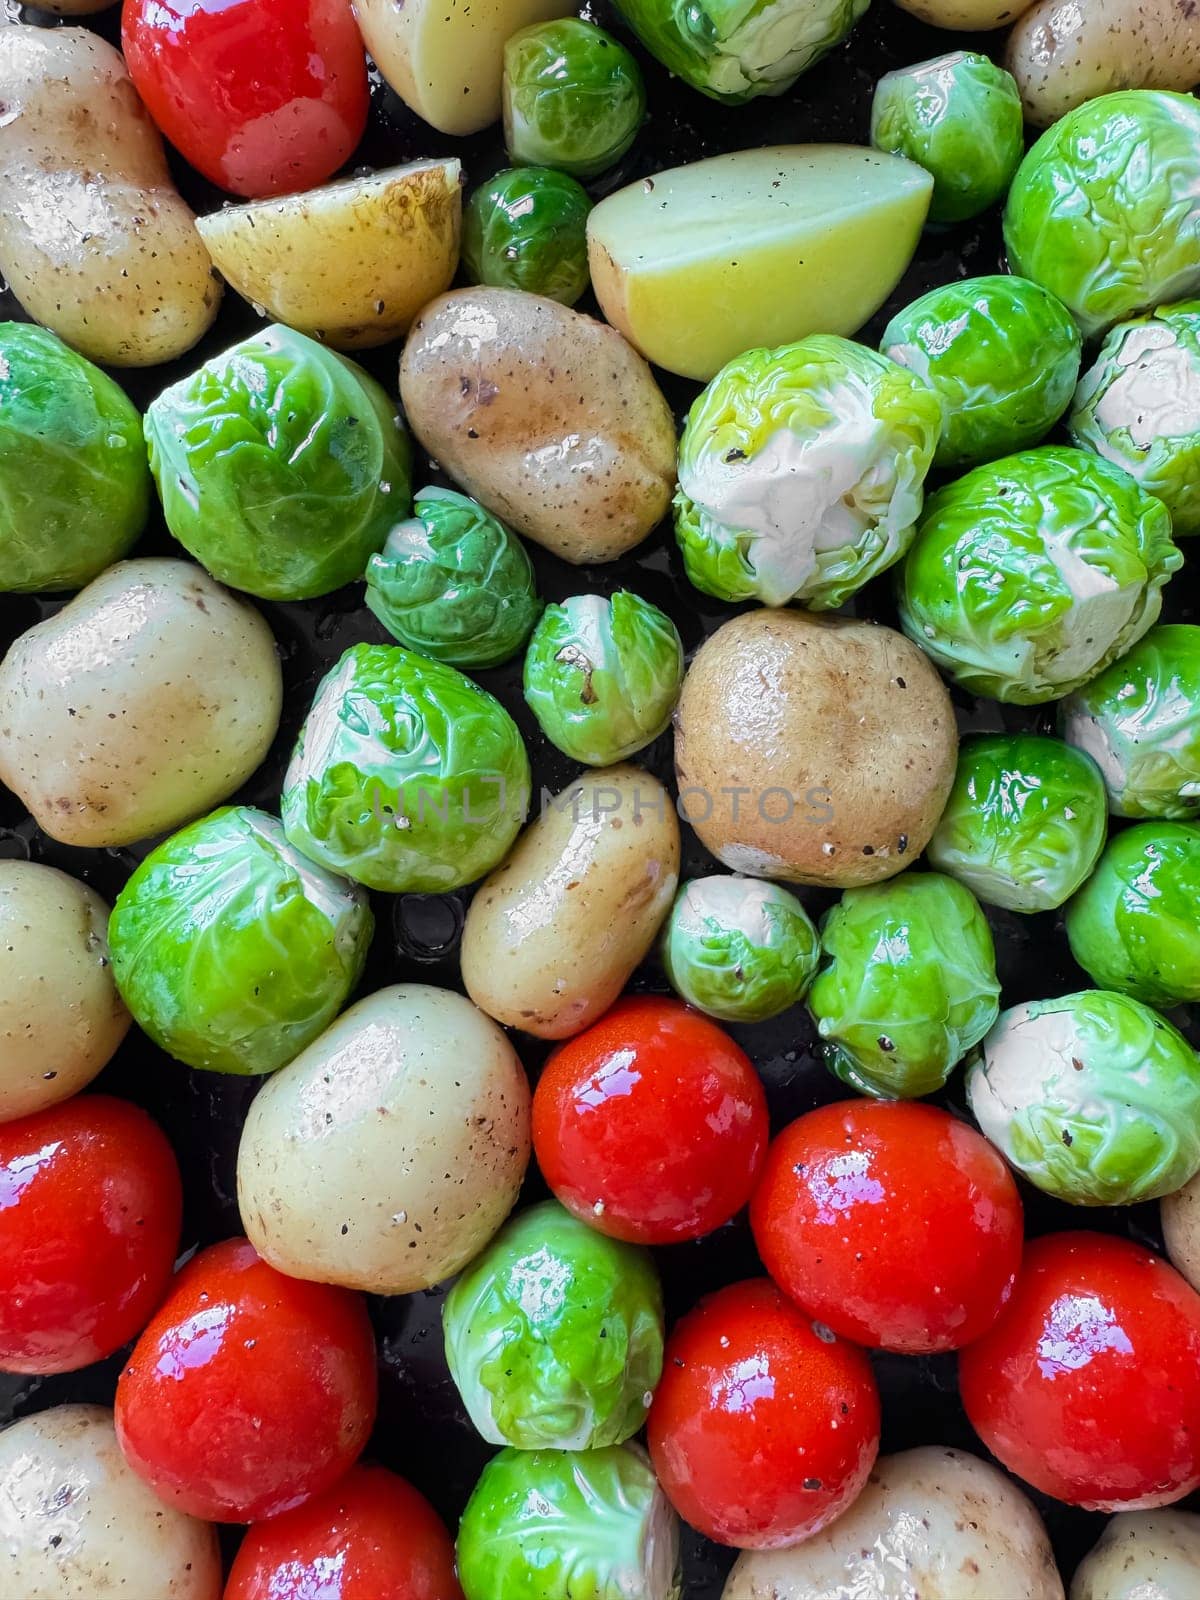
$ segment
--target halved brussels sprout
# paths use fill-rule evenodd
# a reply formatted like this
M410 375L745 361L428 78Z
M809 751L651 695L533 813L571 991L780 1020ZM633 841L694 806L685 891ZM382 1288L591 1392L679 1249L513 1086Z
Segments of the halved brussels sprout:
M353 362L300 333L276 323L242 341L164 391L150 404L144 428L167 524L174 537L219 580L264 599L289 600L315 597L362 577L369 556L381 547L391 524L409 511L411 447L395 406L377 382Z
M945 469L975 465L1038 443L1068 408L1079 372L1081 344L1078 328L1064 306L1040 286L1019 277L996 275L956 281L928 292L896 315L885 330L880 350L891 359L914 371L941 395L946 417L933 465Z
M462 668L488 668L515 656L525 642L541 610L532 565L522 544L501 522L472 499L450 490L432 487L416 493L412 517L392 528L382 551L371 556L366 572L366 603L398 642L438 661Z
M555 168L580 178L592 177L616 163L632 144L645 117L646 99L641 69L629 51L606 31L575 16L535 24L514 33L504 46L503 113L506 147L514 161Z
M887 882L847 891L821 922L822 964L806 1001L824 1041L829 1070L859 1093L885 1098L920 1097L939 1090L960 1058L983 1037L997 1017L999 990L990 929L973 895L961 884L938 873L907 872Z
M1054 999L1024 1004L1003 1012L966 1076L968 1100L982 1131L1029 1181L1053 1197L1078 1205L1122 1205L1159 1198L1183 1186L1200 1168L1200 1061L1186 1039L1161 1016L1132 997L1104 990L1087 990Z
M813 609L836 609L865 582L898 561L910 543L943 420L941 400L922 379L874 351L836 336L816 335L776 350L750 350L727 364L692 405L680 444L674 526L690 581L705 592L730 601L757 598L774 607L799 599Z
M593 205L585 190L572 176L548 167L508 168L474 190L468 202L463 219L462 260L469 278L476 283L520 290L574 305L589 284L586 224Z
M899 611L903 629L948 674L970 691L1011 703L1034 704L1060 697L1089 680L1134 644L1159 616L1162 586L1183 560L1171 537L1169 513L1127 474L1094 455L1067 447L1043 446L977 468L932 496L899 578Z
M1058 739L1037 734L1000 734L973 737L961 743L954 787L926 853L933 866L966 884L981 901L1025 914L1053 909L1064 903L1087 878L1103 849L1107 824L1107 802L1103 779L1096 765L1087 755Z
M508 852L527 811L530 788L529 761L517 726L497 700L456 670L398 647L361 644L349 648L319 686L284 779L281 813L288 839L309 857L372 888L390 892L445 892L482 877Z
M929 216L934 222L955 222L973 217L1004 195L1024 154L1024 117L1019 89L1013 76L984 55L967 51L957 51L884 75L877 84L871 112L871 143L879 150L908 158L928 170L936 181Z
M755 1022L777 1015L802 999L816 970L820 950L816 930L799 899L774 883L736 876L716 875L688 881L679 890L662 935L662 959L670 983L685 1001L712 1016L726 1021Z
M373 915L361 888L316 866L289 843L277 818L250 807L226 807L171 835L142 862L117 898L110 921L109 936L115 981L137 1023L164 1051L195 1068L244 1075L267 1074L287 1064L334 1020L360 977L373 930Z
M661 1290L650 1253L587 1228L555 1201L545 1201L511 1221L457 1281L446 1300L443 1315L446 1355L450 1370L475 1427L487 1441L525 1449L589 1450L626 1441L642 1427L662 1369L664 1326Z

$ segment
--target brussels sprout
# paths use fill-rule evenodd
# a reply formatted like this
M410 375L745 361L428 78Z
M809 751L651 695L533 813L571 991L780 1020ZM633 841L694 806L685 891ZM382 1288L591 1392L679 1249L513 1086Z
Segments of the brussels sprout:
M362 889L315 866L288 842L277 818L250 807L226 807L171 835L140 864L116 900L108 934L116 982L138 1025L167 1053L195 1068L245 1075L270 1073L288 1063L333 1021L360 977L373 930L372 914Z
M0 322L0 591L50 591L81 588L127 552L143 528L148 511L150 479L140 416L121 388L104 373L46 329L31 324Z
M813 609L835 609L867 581L897 561L909 545L923 502L923 486L943 423L941 400L923 380L876 352L836 336L817 335L775 350L750 350L727 364L692 405L680 444L674 526L690 581L703 591L731 602L755 597L774 607L800 599Z
M1139 639L1159 615L1162 586L1183 560L1171 538L1169 513L1122 471L1092 454L1066 447L1046 446L979 467L932 496L899 578L899 611L903 629L948 674L970 691L1012 703L1037 704L1063 695L1090 679Z
M998 734L972 738L961 744L955 782L945 810L925 853L933 866L966 884L981 901L1017 912L1030 913L1053 909L1064 903L1088 877L1104 845L1107 822L1107 801L1102 775L1089 756L1055 738L1031 734Z
M1098 453L1130 473L1146 491L1162 500L1169 510L1176 537L1200 533L1200 300L1160 308L1153 316L1116 326L1109 334L1094 365L1081 378L1067 426L1076 444Z
M918 374L940 394L945 406L945 422L933 465L942 469L970 466L1037 444L1063 414L1069 404L1079 372L1081 341L1077 326L1065 308L1043 288L1022 278L996 275L957 281L928 292L896 315L888 325L880 348L884 354Z
M625 1441L641 1428L662 1368L664 1326L661 1290L649 1253L593 1231L554 1201L545 1201L510 1222L458 1280L445 1301L443 1319L447 1362L471 1419L486 1441L529 1449L588 1450Z
M595 594L578 595L546 608L530 640L524 667L524 695L548 740L578 762L598 766L612 764L643 748L666 729L681 688L684 666L682 642L672 621L660 609L631 593L619 590L610 600Z
M1174 821L1137 824L1111 839L1091 877L1065 909L1066 930L1074 958L1098 986L1131 995L1148 1004L1163 1008L1200 1001L1200 829Z
M1097 762L1106 783L1110 811L1121 817L1189 819L1200 815L1200 625L1174 624L1154 628L1129 652L1060 707L1060 730L1067 741L1088 753Z
M366 572L367 604L397 641L432 658L459 667L488 668L515 656L525 642L540 611L532 565L522 544L502 523L474 501L453 491L434 487L416 493L413 516L392 529L382 551L371 556Z
M373 378L348 359L289 328L274 324L219 355L157 397L145 415L145 432L167 524L174 537L219 580L267 600L317 597L362 576L368 557L381 547L391 524L410 509L410 444L393 404Z
M284 779L282 814L288 840L309 857L372 888L396 893L448 891L480 878L508 852L529 807L530 772L525 747L515 724L498 701L456 670L398 647L360 644L349 648L319 686Z
M457 1541L458 1569L466 1600L682 1600L679 1573L679 1524L641 1448L627 1443L584 1453L504 1449L488 1463L464 1511Z
M504 170L472 192L463 219L462 260L472 282L520 290L573 306L589 285L586 227L592 204L583 187L568 174L543 167L523 167Z
M662 959L670 983L686 1002L718 1019L740 1022L760 1021L777 1015L802 999L816 970L820 950L816 931L802 904L792 893L770 882L734 876L716 875L685 882L678 894L662 934Z
M1003 224L1010 270L1044 285L1067 306L1088 338L1128 317L1200 291L1200 108L1193 96L1153 90L1126 90L1090 99L1052 125L1025 156L1010 189Z
M1200 1061L1184 1037L1152 1009L1128 996L1104 990L1089 990L1005 1010L966 1075L967 1100L983 1132L1030 1182L1058 1199L1081 1205L1122 1205L1159 1198L1183 1186L1200 1168Z
M503 115L506 146L511 157L520 162L551 167L578 177L592 177L616 163L634 142L647 110L641 69L628 50L604 30L575 16L535 24L513 34L503 48Z
M822 964L809 992L807 1005L827 1046L827 1063L835 1075L860 1093L886 1098L922 1097L939 1089L962 1056L983 1037L997 1017L999 991L990 929L974 897L962 884L940 874L907 872L881 884L848 890L821 922Z
M974 217L1004 195L1024 154L1024 120L1020 92L1013 76L981 53L958 51L884 75L876 86L871 115L871 143L876 149L912 160L930 172L936 182L928 218L936 222L955 222Z

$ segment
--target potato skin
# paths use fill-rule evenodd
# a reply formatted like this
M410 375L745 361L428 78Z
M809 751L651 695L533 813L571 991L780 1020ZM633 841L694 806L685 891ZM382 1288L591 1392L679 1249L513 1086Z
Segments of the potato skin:
M118 51L84 28L46 29L12 23L0 26L0 101L8 109L0 124L0 270L29 314L92 360L115 366L142 366L173 360L192 347L214 320L222 288L190 211L171 183L160 137L137 95Z
M955 31L985 31L1006 26L1012 22L1031 4L1033 0L894 0L899 7L920 19L935 26Z
M611 561L640 543L666 513L675 482L676 441L673 417L646 363L615 329L548 299L511 290L481 287L450 292L429 304L415 321L401 361L400 384L404 410L418 439L460 485L511 526L570 563Z
M672 902L679 877L680 833L672 799L657 780L640 768L625 764L588 772L552 801L521 835L509 857L482 884L468 909L461 948L462 981L475 1003L500 1022L546 1039L564 1039L581 1031L610 1007L650 948Z
M1200 1293L1200 1173L1178 1191L1165 1197L1160 1203L1161 1219L1166 1251L1172 1263L1194 1288Z
M956 770L957 734L949 695L928 658L900 633L871 623L790 610L762 609L733 618L708 639L692 660L677 709L675 758L682 813L708 849L733 870L790 882L843 887L881 881L912 865L924 848L943 810Z
M1200 1589L1200 1515L1167 1509L1118 1514L1109 1521L1100 1539L1075 1572L1070 1591L1070 1600L1192 1600Z

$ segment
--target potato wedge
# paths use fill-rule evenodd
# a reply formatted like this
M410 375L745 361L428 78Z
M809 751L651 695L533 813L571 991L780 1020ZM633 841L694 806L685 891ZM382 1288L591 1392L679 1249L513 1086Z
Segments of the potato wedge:
M1031 4L1033 0L894 0L899 7L925 22L944 29L960 31L986 31L1003 27L1013 22Z

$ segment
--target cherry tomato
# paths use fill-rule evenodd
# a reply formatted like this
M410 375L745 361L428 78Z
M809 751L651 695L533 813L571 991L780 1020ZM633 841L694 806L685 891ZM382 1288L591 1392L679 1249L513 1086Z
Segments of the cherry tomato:
M118 1384L115 1411L118 1437L129 1464L165 1501L192 1515L211 1521L252 1521L286 1512L335 1483L357 1459L372 1429L377 1397L373 1338L363 1298L352 1291L288 1278L261 1260L247 1240L235 1238L202 1251L181 1271L170 1294L136 1345Z
M718 1025L674 1000L645 997L620 1001L597 1023L561 1047L543 1070L533 1101L533 1137L538 1164L555 1195L574 1214L614 1238L645 1244L665 1244L698 1238L725 1223L747 1203L767 1147L768 1119L764 1089L749 1059Z
M182 1207L180 1174L171 1147L157 1126L138 1107L100 1094L81 1096L0 1127L0 1368L15 1372L49 1374L75 1370L112 1354L141 1330L167 1292L179 1243Z
M380 1467L359 1465L331 1489L295 1510L251 1529L239 1549L224 1594L224 1600L388 1600L462 1600L456 1577L454 1547L444 1524L423 1496L403 1479Z
M753 1549L784 1547L813 1535L843 1513L863 1488L879 1449L880 1407L874 1377L865 1353L812 1322L765 1279L737 1283L706 1298L674 1328L666 1346L663 1374L648 1417L648 1445L661 1485L683 1518L707 1537L724 1544Z
M135 87L161 131L192 165L215 183L238 194L257 198L311 188L323 182L348 160L362 137L369 107L365 52L349 0L125 0L122 21L123 52Z
M1057 1499L1098 1511L1145 1509L1171 1504L1200 1485L1200 1296L1163 1260L1128 1240L1093 1233L1070 1232L1031 1241L1011 1301L993 1328L959 1355L960 1390L969 1419L991 1451L1015 1474Z
M979 1133L938 1108L917 1103L856 1100L826 1106L797 1119L773 1142L750 1210L759 1255L776 1283L812 1316L848 1339L904 1353L918 1354L959 1348L990 1328L1011 1294L1022 1255L1022 1209L1016 1186L1002 1157Z

